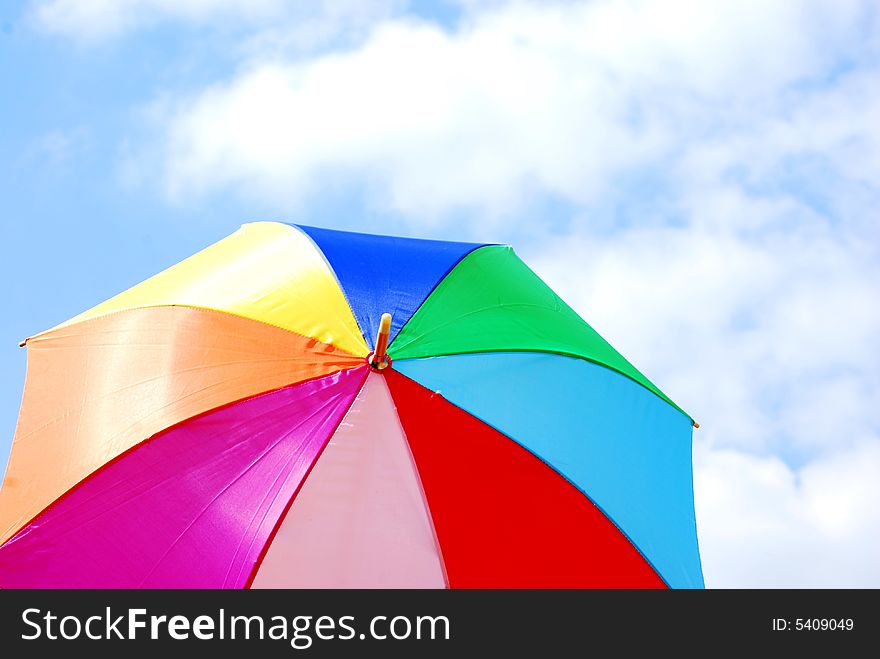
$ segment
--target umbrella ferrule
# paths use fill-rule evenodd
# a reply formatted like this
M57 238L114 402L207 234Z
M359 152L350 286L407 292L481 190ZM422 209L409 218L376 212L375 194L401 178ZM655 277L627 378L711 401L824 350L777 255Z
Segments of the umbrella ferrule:
M387 349L390 335L392 318L391 313L382 313L375 343L375 350L367 357L371 367L380 370L387 368L391 362L387 354Z

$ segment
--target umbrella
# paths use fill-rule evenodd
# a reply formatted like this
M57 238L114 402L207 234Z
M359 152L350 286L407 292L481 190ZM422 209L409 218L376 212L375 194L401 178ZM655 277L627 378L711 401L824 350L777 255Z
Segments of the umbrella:
M295 587L703 587L693 503L691 448L693 421L571 309L519 259L510 247L370 235L258 221L157 275L48 331L27 338L28 368L20 415L0 499L0 587L192 588Z

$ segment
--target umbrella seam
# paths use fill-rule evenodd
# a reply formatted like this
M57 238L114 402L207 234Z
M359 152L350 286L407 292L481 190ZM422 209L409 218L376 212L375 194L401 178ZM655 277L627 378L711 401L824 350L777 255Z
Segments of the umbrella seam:
M92 478L129 454L163 434L191 421L212 413L255 398L272 394L284 389L334 375L347 370L362 368L362 364L355 365L303 380L297 381L240 398L208 409L176 422L166 427L133 445L104 463L71 486L23 523L15 527L7 539L0 545L0 549L15 538L21 531L37 520L51 508L56 505L69 494L84 484Z
M388 350L390 351L392 345L417 314L422 305L431 297L442 283L452 272L459 264L472 254L479 250L487 247L498 246L497 244L483 244L475 247L464 254L453 263L437 280L429 292L425 296L417 308L413 312L404 324L400 328L389 343Z
M601 506L581 488L542 457L522 444L505 432L481 417L449 400L439 392L434 392L414 379L397 370L396 373L408 379L423 389L434 395L440 396L443 400L504 436L529 454L533 456L572 487L582 494L618 531L638 553L668 589L672 589L667 580L639 546L635 542Z
M401 431L407 451L411 466L418 483L423 505L425 506L439 560L446 589L451 589L448 573L441 545L434 521L434 518L422 480L418 464L413 453L406 430L398 413L397 404L392 391L385 378L383 378L383 385L386 390L392 405L397 423Z
M414 361L422 359L429 359L462 355L520 353L551 354L585 361L607 369L625 377L668 404L686 417L693 423L694 419L666 395L652 389L630 375L606 363L583 355L557 350L544 350L524 348L504 348L495 350L490 349L467 351L452 353L440 353L428 355L415 356L402 358L398 357L395 361L399 362Z
M342 294L352 318L354 319L355 325L361 333L364 343L369 351L370 342L364 327L363 329L354 311L345 289L342 285L336 272L327 256L317 243L313 240L311 236L298 225L291 224L290 226L294 228L304 236L320 256L333 278L334 282Z
M362 390L370 372L367 366L363 364L364 373L361 381L344 412L333 429L328 435L322 446L302 478L297 488L290 498L265 542L248 578L242 588L246 590L251 589L254 581L277 534L300 492L304 486L315 466L332 438L336 433Z
M190 304L178 303L157 303L144 305L126 307L94 315L75 322L67 321L31 336L25 339L22 344L26 346L32 341L45 339L47 335L56 333L69 327L82 325L114 315L145 309L177 307L212 313L223 314L282 330L311 341L330 347L343 353L360 359L364 355L357 355L334 344L325 342L315 337L305 335L283 326L226 310Z

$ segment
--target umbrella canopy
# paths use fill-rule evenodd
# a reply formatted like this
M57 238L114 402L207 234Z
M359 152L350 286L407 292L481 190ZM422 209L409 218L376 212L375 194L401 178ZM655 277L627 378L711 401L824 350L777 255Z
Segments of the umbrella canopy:
M693 505L691 446L693 421L573 311L506 246L407 239L262 222L244 225L238 232L63 324L28 339L28 370L20 417L0 498L0 587L703 587Z

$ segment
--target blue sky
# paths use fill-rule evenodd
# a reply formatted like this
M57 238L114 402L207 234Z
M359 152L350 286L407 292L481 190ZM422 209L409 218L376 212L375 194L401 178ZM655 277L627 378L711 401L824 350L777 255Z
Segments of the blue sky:
M0 6L0 214L6 236L0 266L5 295L0 328L0 462L8 456L26 369L21 339L66 319L232 232L243 222L265 219L436 238L509 243L598 330L704 426L694 435L697 512L706 581L709 586L880 586L880 485L880 375L880 268L877 207L880 200L880 21L875 3L844 0L779 0L774 2L609 0L551 3L456 0L293 3L219 0L33 0Z

